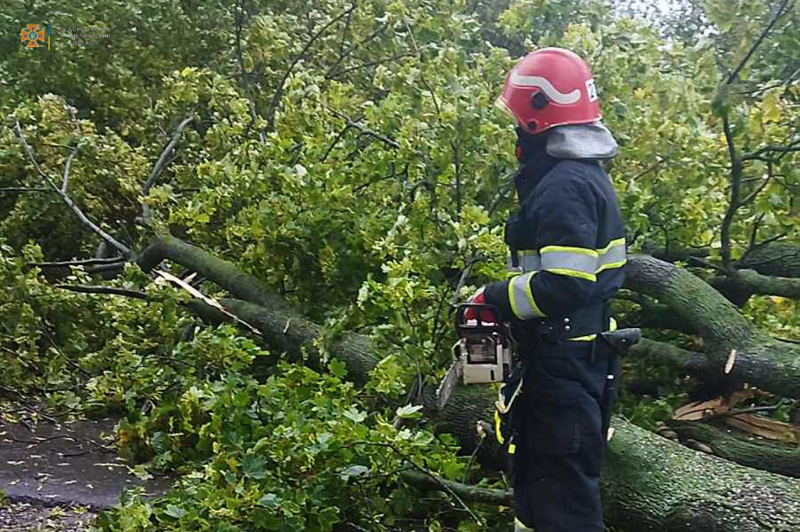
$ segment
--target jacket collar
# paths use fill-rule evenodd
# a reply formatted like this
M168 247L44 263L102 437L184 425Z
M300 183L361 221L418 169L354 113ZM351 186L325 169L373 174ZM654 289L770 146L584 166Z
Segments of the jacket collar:
M524 202L527 197L531 194L541 180L560 160L548 154L547 149L547 136L543 134L539 135L531 135L518 128L517 133L518 137L517 144L517 155L521 166L514 179L520 203Z

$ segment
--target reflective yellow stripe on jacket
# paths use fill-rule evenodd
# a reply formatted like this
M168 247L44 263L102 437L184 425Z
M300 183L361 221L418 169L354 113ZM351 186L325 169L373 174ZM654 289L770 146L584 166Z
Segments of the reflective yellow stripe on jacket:
M508 282L508 295L511 307L513 312L518 318L523 320L535 317L544 317L545 315L539 308L534 299L530 282L532 278L537 272L536 271L515 276Z
M596 281L596 275L603 271L624 266L626 262L626 249L624 237L610 241L604 248L596 249L554 245L542 247L540 251L530 250L520 250L516 252L519 270L526 273L543 270L558 274L582 278L592 281ZM508 264L511 268L511 260Z
M508 286L510 304L516 317L522 320L545 316L536 302L530 284L533 277L538 271L546 271L554 274L583 279L595 283L599 272L622 267L626 264L626 247L624 237L610 241L604 248L596 249L553 245L543 247L540 251L530 250L516 251L518 265ZM520 274L519 270L525 273Z

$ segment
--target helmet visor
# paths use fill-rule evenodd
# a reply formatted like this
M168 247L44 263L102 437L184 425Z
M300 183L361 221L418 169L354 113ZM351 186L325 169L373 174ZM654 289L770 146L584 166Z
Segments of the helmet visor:
M494 101L494 107L499 110L498 115L503 117L506 121L510 122L517 123L517 119L501 95Z

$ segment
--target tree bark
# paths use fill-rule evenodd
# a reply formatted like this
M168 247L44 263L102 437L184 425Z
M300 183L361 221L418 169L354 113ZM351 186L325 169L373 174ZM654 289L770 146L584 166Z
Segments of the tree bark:
M752 269L764 275L781 277L800 278L800 244L784 243L772 243L752 251L745 257L737 263L737 267L741 269Z
M709 365L704 378L722 381L735 385L746 383L782 396L800 398L800 348L796 345L775 340L753 327L739 312L733 304L702 280L685 270L649 256L631 256L626 269L626 287L655 298L668 306L684 321L694 324L703 338L706 347L704 352ZM725 374L724 369L733 349L737 352L731 373Z
M630 348L628 355L647 359L655 365L663 365L678 369L689 374L700 377L711 374L714 367L703 353L686 350L668 343L642 338L638 344Z
M796 530L800 525L800 482L740 466L690 450L627 423L615 420L616 432L610 444L604 488L608 520L611 525L631 532L672 531L758 532L772 530ZM294 359L319 367L324 358L315 341L321 328L300 316L285 299L267 292L255 279L240 272L231 264L174 238L161 239L145 252L141 264L151 268L167 257L205 276L241 299L223 300L223 306L259 329L272 349L285 352ZM467 452L477 445L476 424L491 417L495 392L483 386L456 387L446 407L439 412L435 407L435 393L430 386L423 390L423 404L435 430L456 435ZM366 336L346 333L327 350L347 365L348 379L358 383L367 382L370 372L379 362ZM660 282L663 293L670 294L676 289L669 281L693 285L672 271L648 271L649 262L639 262L640 283L648 276ZM209 319L225 319L223 314L197 302L196 308ZM480 456L497 464L496 449ZM709 307L721 307L731 320L731 311L715 300ZM741 326L743 321L731 306L737 318L734 325ZM753 332L742 334L737 337L748 341ZM713 328L729 327L714 321Z
M758 443L741 439L727 433L707 423L691 421L673 421L667 423L676 432L682 441L690 439L709 445L716 455L736 463L762 470L796 478L800 478L800 447L796 446L792 448L766 443Z

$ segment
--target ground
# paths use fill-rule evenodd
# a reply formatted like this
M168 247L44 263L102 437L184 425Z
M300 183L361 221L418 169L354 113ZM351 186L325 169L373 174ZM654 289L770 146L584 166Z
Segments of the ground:
M36 502L28 503L5 501L0 506L0 532L80 532L88 530L88 525L96 514L92 511L84 507L46 507Z
M45 422L11 422L0 417L0 532L63 532L80 532L88 529L88 525L98 512L115 504L123 490L142 486L146 495L156 495L164 492L171 482L165 478L151 478L144 482L131 473L131 465L118 457L113 442L114 420L95 421L85 420L59 423Z

